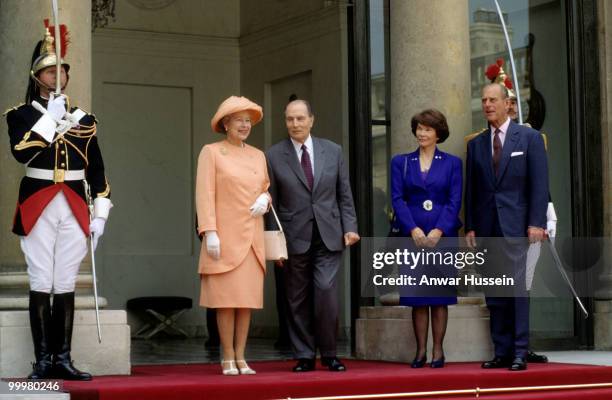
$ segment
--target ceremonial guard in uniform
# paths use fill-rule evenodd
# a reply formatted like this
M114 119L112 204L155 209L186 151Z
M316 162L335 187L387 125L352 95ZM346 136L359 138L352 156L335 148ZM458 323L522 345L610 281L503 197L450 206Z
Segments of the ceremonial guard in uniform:
M103 231L111 206L110 187L104 173L104 166L96 135L96 120L93 115L71 105L65 95L54 95L56 80L60 76L62 92L68 82L69 65L63 61L64 50L61 55L61 70L58 74L52 27L47 27L44 39L38 43L33 54L26 103L6 112L11 151L17 161L26 165L25 175L21 181L12 231L21 237L21 247L26 260L30 286L29 299L29 314L36 361L30 379L52 378L74 380L90 380L92 375L80 371L73 366L70 354L74 315L75 285L80 264L87 254L90 232L95 247ZM62 25L62 49L66 49L66 28ZM90 218L87 199L93 197L93 213Z
M512 81L503 68L504 63L502 59L498 59L495 63L488 66L485 73L491 83L497 83L503 85L507 88L509 101L508 116L514 122L519 123L518 106L517 97L513 90ZM540 252L541 245L539 242L530 245L527 253L526 272L527 290L529 291L532 285L535 269ZM547 211L547 233L552 239L555 235L557 218L553 204L549 196L549 201ZM548 363L548 358L544 355L538 354L532 351L528 351L526 361L530 363ZM475 137L484 132L488 132L490 128L485 128L484 130L478 131L466 136L465 139L466 144ZM545 149L547 149L547 139L546 135L542 133ZM528 123L523 124L531 128Z

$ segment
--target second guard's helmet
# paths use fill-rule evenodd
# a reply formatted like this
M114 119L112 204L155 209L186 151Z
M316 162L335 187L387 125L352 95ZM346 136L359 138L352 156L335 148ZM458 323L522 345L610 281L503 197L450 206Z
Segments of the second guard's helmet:
M495 63L488 66L485 73L487 77L492 83L496 83L504 85L508 91L509 98L513 98L516 99L517 97L513 90L512 82L510 78L503 69L504 60L500 58Z

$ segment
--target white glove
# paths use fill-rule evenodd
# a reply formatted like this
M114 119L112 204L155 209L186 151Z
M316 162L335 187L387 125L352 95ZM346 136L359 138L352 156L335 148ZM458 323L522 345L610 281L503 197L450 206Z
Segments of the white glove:
M216 231L205 231L206 241L206 246L208 254L214 259L217 260L220 258L220 241Z
M263 193L258 196L258 197L254 203L249 209L251 212L251 216L253 217L257 217L262 215L266 213L268 208L269 198L267 194Z
M554 206L552 202L548 202L547 215L547 233L549 237L554 238L556 235L556 228L557 218Z
M550 238L554 238L556 235L556 227L557 221L547 221L547 230L546 228L547 233Z
M66 107L65 105L66 101L66 97L63 95L54 98L54 96L51 92L47 107L47 111L53 119L57 122L61 121L66 113Z
M89 227L93 244L94 252L97 247L98 241L104 233L104 231L106 220L102 218L94 218L91 222Z

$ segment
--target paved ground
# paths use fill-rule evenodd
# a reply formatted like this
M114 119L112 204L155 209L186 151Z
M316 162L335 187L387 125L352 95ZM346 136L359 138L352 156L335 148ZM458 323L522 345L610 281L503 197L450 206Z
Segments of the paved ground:
M206 347L204 338L188 339L180 339L162 338L147 340L132 340L132 363L136 365L186 363L200 363L219 362L219 347ZM612 366L612 352L598 351L538 351L538 353L547 355L551 362ZM290 350L286 348L282 349L275 348L273 340L265 339L248 339L246 360L288 360L293 358ZM338 354L340 358L351 358L350 346L348 342L339 343Z

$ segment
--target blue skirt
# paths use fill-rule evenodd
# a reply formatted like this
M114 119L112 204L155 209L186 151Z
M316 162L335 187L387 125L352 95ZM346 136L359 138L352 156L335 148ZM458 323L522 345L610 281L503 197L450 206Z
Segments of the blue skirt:
M458 241L455 237L449 238L441 238L440 245L436 248L422 250L415 247L411 239L408 240L410 244L406 249L411 252L419 252L423 254L430 252L430 256L429 261L435 261L423 265L419 265L413 268L406 266L400 266L398 269L399 273L409 278L412 284L400 286L400 305L416 307L421 306L436 306L457 304L457 270L453 263L439 263L440 258L449 257L453 257L455 252ZM432 256L436 253L436 257Z

